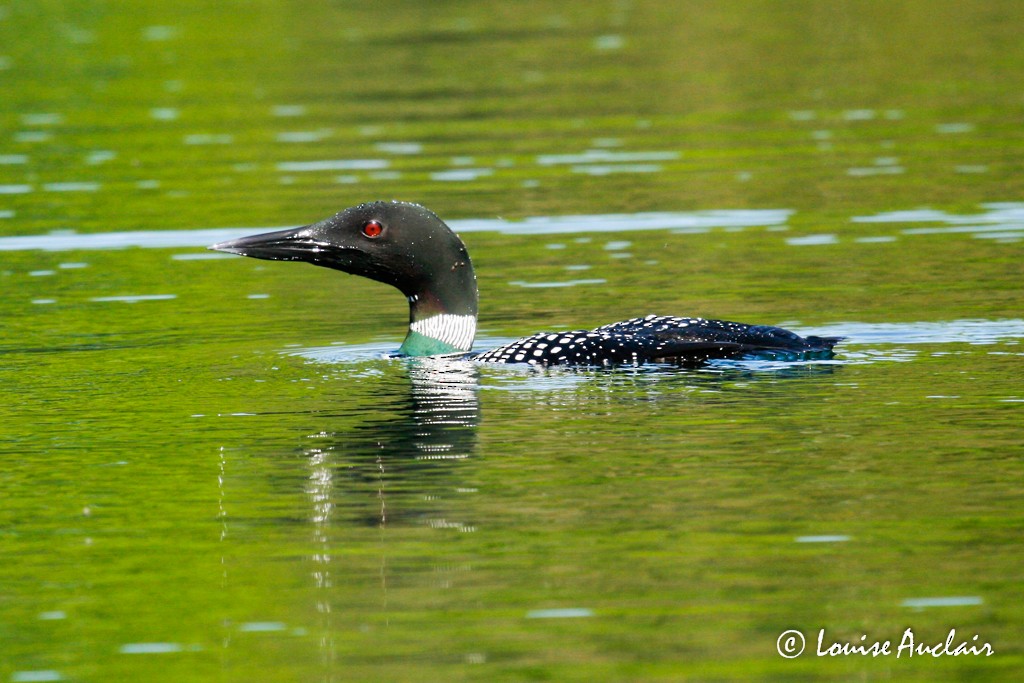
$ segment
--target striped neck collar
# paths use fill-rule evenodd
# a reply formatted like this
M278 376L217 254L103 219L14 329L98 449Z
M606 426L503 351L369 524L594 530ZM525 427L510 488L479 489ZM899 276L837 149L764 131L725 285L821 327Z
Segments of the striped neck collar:
M476 316L445 313L441 313L423 319L410 322L408 333L400 349L401 353L408 356L421 356L451 354L468 351L472 348L476 327Z

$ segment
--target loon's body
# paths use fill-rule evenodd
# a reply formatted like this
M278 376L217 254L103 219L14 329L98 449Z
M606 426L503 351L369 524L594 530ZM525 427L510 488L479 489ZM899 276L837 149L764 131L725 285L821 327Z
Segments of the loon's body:
M523 363L534 365L638 365L650 362L666 362L694 366L712 359L770 357L791 360L832 357L832 348L841 338L801 336L778 327L752 325L716 320L652 315L605 325L596 329L537 334L470 357L476 330L478 299L475 273L464 244L436 215L420 205L401 202L374 202L355 206L313 225L247 237L212 245L212 249L268 260L303 261L374 279L396 287L407 297L410 305L409 329L399 352L409 356L462 354L480 362Z

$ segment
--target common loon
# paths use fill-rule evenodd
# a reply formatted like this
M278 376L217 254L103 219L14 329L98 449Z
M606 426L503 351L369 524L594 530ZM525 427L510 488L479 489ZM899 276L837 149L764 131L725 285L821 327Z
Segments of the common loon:
M400 353L407 356L463 355L475 361L540 365L638 365L649 362L668 362L695 367L711 359L762 357L786 359L831 358L833 346L842 338L801 336L782 328L694 318L649 315L585 330L536 334L473 356L469 355L475 336L478 307L478 292L474 270L464 243L443 221L425 207L414 203L377 201L352 207L320 222L303 227L266 233L214 244L210 249L268 260L303 261L380 281L398 288L410 302L410 323Z

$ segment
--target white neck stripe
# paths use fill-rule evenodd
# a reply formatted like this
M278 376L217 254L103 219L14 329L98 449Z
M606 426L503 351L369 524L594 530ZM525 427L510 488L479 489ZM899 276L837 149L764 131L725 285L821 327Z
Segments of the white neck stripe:
M475 335L476 317L472 315L439 314L432 317L410 323L410 329L424 336L441 341L463 351L470 351Z

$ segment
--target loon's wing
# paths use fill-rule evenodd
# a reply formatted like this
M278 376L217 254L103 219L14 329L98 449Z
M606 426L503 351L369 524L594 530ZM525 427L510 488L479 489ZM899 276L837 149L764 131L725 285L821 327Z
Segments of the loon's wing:
M782 328L764 325L749 325L727 321L667 316L646 316L603 326L594 331L621 334L650 336L665 341L673 340L679 343L705 343L729 345L733 355L713 356L717 358L776 353L806 357L827 357L831 355L834 345L844 338L838 337L801 336Z
M743 346L731 342L695 341L681 339L665 339L644 359L648 362L659 362L672 363L687 367L698 367L711 360L740 358L744 355Z

